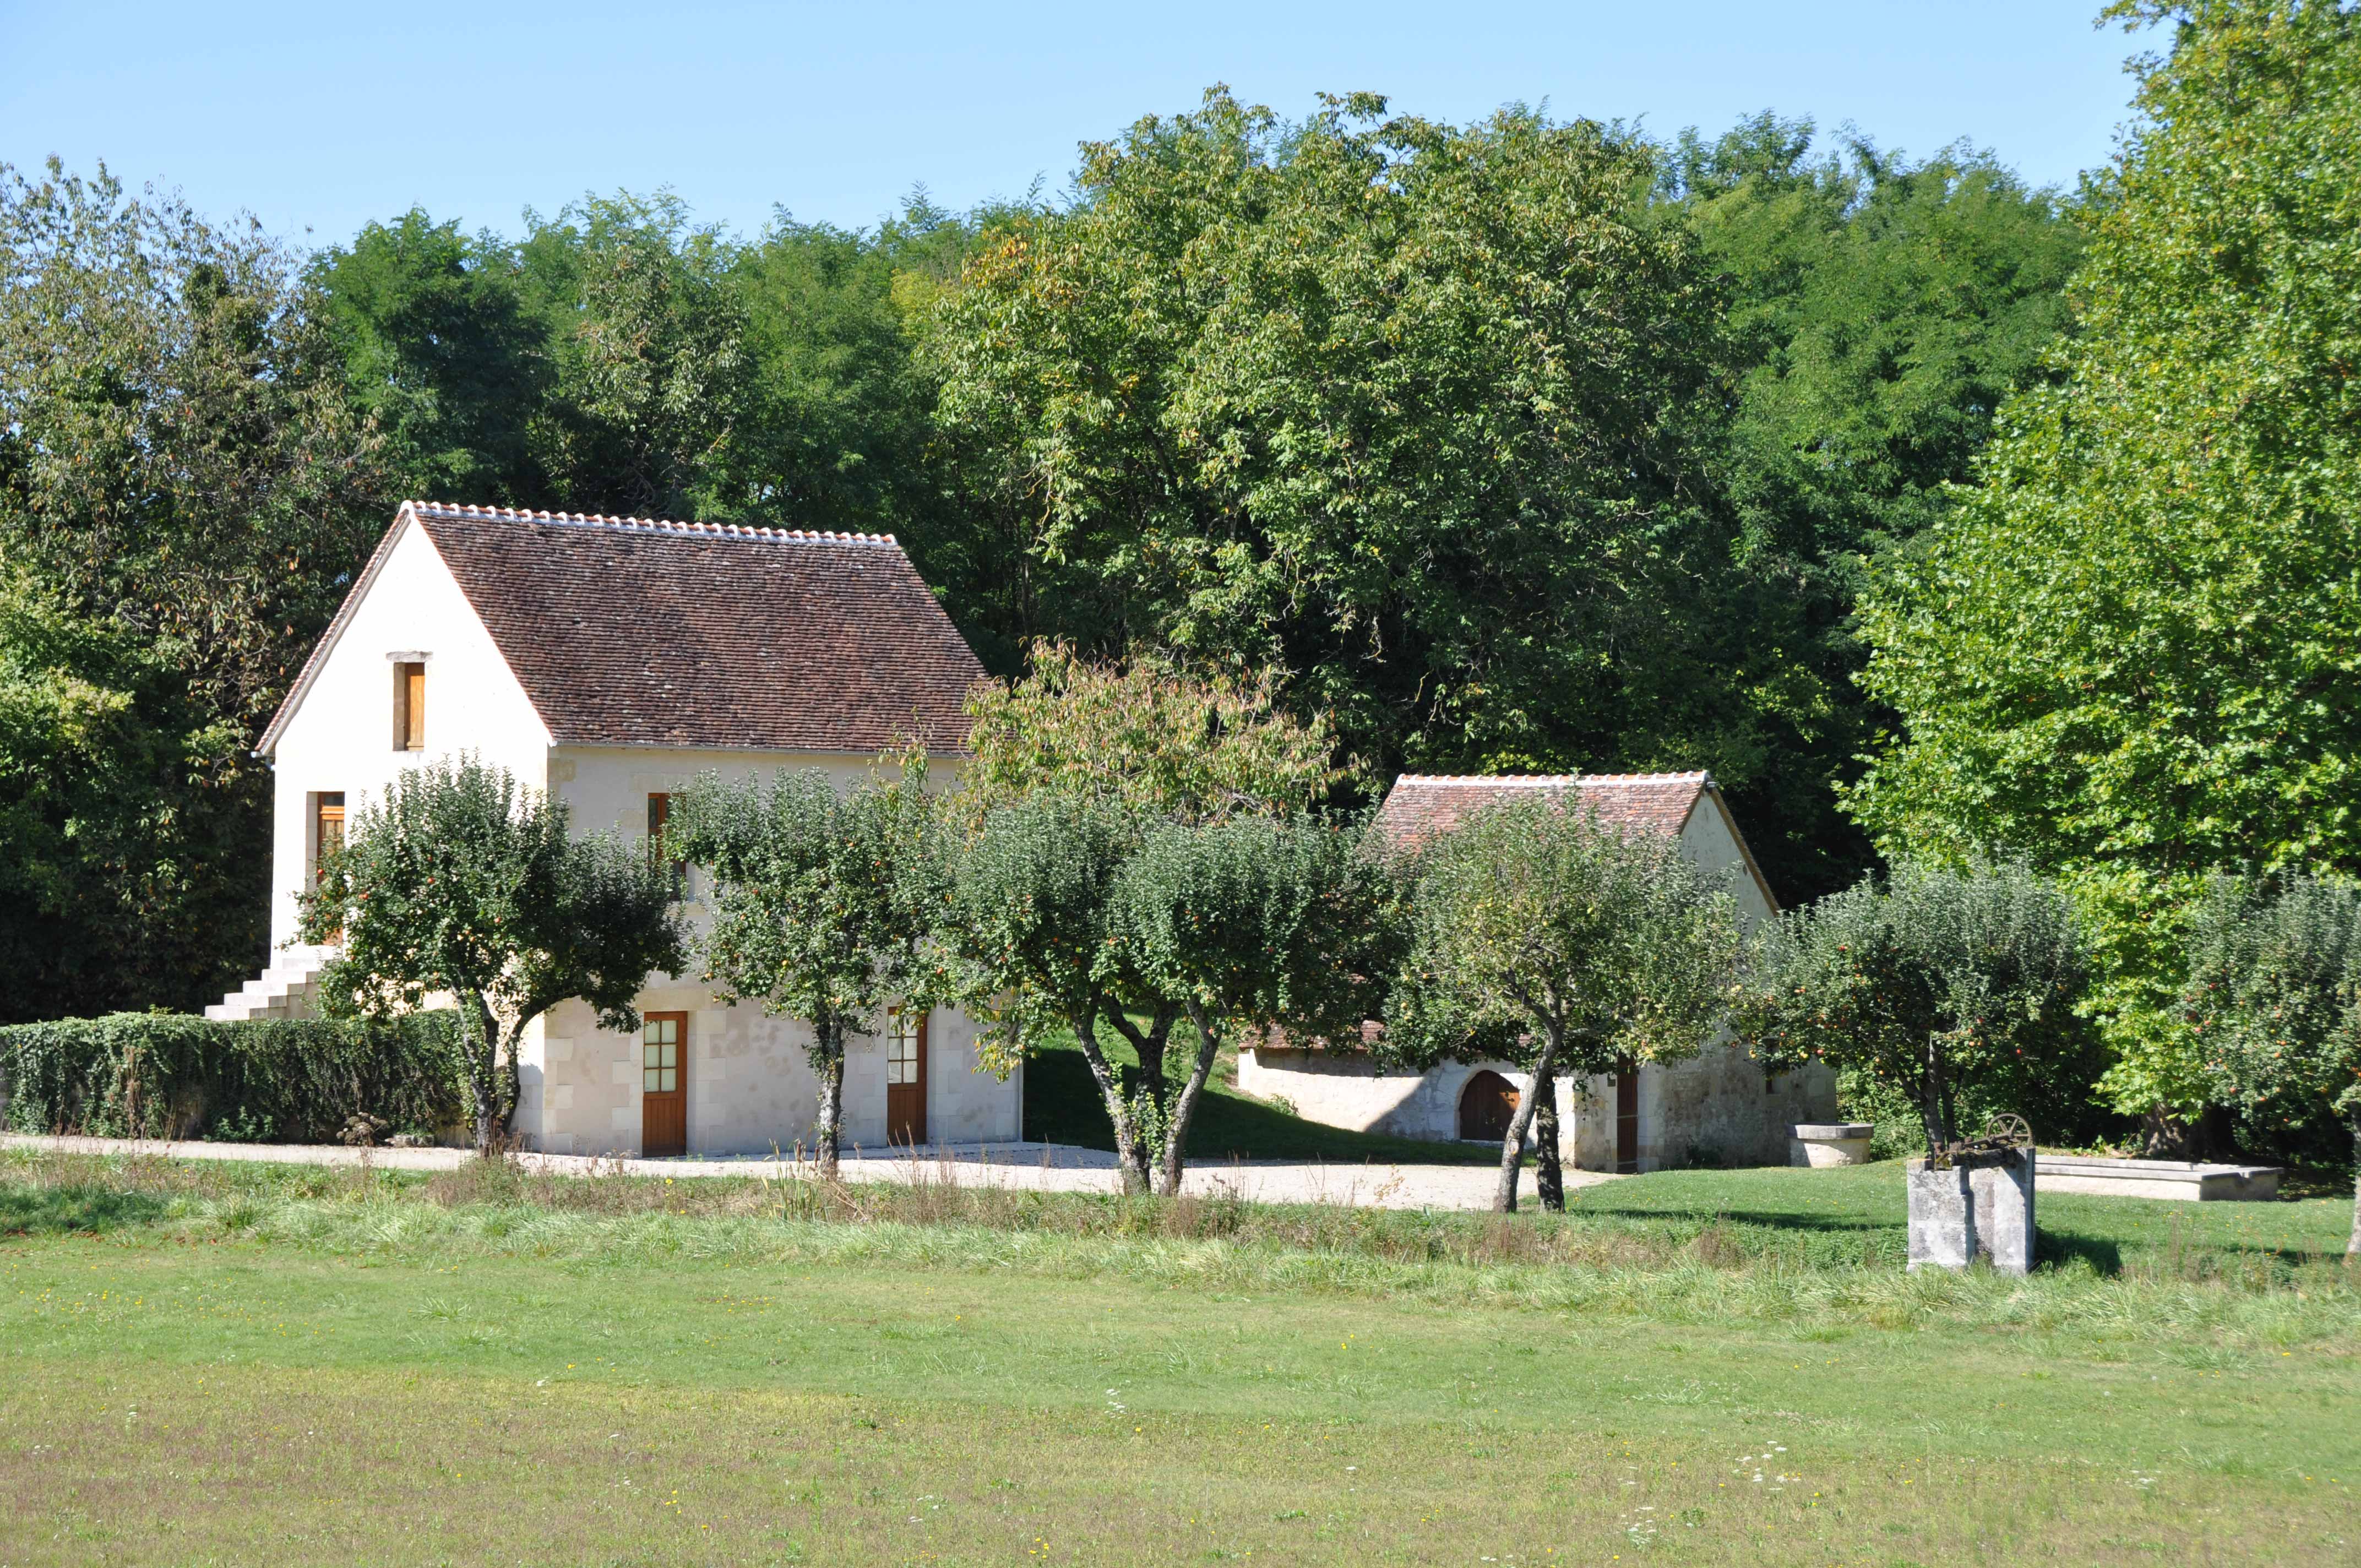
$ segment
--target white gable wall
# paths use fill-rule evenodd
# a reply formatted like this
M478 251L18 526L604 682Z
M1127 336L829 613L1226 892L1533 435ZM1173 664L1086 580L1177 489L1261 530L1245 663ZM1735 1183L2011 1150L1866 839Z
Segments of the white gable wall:
M509 770L530 787L544 787L550 735L426 533L414 521L405 521L400 534L376 563L376 574L281 731L271 752L275 777L272 882L272 940L274 950L296 941L296 894L313 874L314 806L321 792L343 792L348 821L365 806L380 800L396 774L432 760L465 751ZM424 751L397 751L394 746L395 652L426 655Z
M1770 917L1775 911L1768 892L1755 875L1732 824L1719 803L1718 792L1701 792L1680 833L1679 843L1686 857L1710 877L1729 877L1729 888L1736 901L1742 928L1751 932L1757 921Z

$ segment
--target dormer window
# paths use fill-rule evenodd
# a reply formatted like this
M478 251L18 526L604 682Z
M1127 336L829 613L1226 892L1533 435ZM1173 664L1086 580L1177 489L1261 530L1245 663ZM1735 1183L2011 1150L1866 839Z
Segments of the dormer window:
M424 750L426 663L422 656L396 656L392 665L394 677L392 742L395 751L420 751Z

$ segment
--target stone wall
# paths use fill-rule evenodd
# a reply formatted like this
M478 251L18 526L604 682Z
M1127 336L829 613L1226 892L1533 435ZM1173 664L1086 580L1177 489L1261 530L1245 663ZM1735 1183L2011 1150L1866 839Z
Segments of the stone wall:
M1837 1113L1834 1076L1818 1064L1769 1080L1745 1049L1724 1040L1685 1063L1642 1065L1639 1086L1639 1167L1642 1171L1705 1163L1755 1165L1786 1163L1789 1129L1796 1122L1828 1121ZM1423 1073L1383 1072L1365 1055L1264 1047L1241 1051L1238 1088L1259 1098L1285 1100L1305 1119L1350 1129L1438 1142L1457 1139L1459 1099L1470 1076L1494 1070L1529 1093L1531 1076L1502 1062L1442 1064ZM1561 1080L1558 1086L1562 1146L1578 1168L1612 1170L1616 1164L1613 1080L1599 1076L1579 1083Z
M765 1016L757 1005L721 1006L701 986L654 983L638 998L643 1010L685 1012L688 1016L686 1083L688 1151L693 1155L752 1155L811 1146L818 1085L805 1051L810 1031L798 1022ZM555 1009L529 1038L521 1069L523 1096L516 1124L530 1146L547 1153L634 1155L641 1147L638 1036L600 1030L588 1005L574 1001ZM928 1017L928 1143L1013 1142L1021 1136L1022 1067L1004 1081L977 1066L975 1025L957 1010L939 1009ZM843 1146L887 1147L884 1049L882 1041L860 1037L848 1046L844 1084Z

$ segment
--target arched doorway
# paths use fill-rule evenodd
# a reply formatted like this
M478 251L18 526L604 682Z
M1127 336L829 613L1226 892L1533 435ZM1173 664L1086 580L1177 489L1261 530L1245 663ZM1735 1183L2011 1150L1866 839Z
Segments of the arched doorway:
M1520 1102L1520 1093L1513 1084L1499 1073L1487 1069L1471 1074L1463 1089L1457 1114L1460 1139L1499 1143L1506 1135Z

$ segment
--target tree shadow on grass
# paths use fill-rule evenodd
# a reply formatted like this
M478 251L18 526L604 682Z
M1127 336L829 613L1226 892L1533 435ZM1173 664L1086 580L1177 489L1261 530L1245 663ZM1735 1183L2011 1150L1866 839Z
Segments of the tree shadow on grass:
M0 1184L0 1239L79 1233L97 1233L151 1222L162 1216L166 1205L157 1195L93 1186L40 1186Z
M1188 1157L1192 1162L1237 1158L1395 1164L1497 1164L1498 1151L1356 1132L1306 1120L1213 1081L1207 1084L1191 1124ZM1025 1070L1024 1135L1027 1139L1111 1150L1112 1132L1097 1085L1081 1051L1069 1044L1040 1051L1027 1059ZM1130 1052L1111 1040L1102 1047L1118 1069L1134 1065Z
M2058 1266L2080 1261L2103 1277L2119 1276L2124 1268L2121 1245L2111 1238L2037 1227L2035 1253L2037 1266Z
M1753 1210L1720 1205L1673 1208L1655 1205L1617 1203L1598 1196L1613 1189L1602 1187L1584 1191L1578 1200L1569 1193L1569 1208L1582 1213L1636 1220L1716 1220L1735 1224L1819 1234L1853 1234L1903 1231L1905 1223L1902 1219L1884 1220L1859 1213L1814 1214L1791 1211Z

